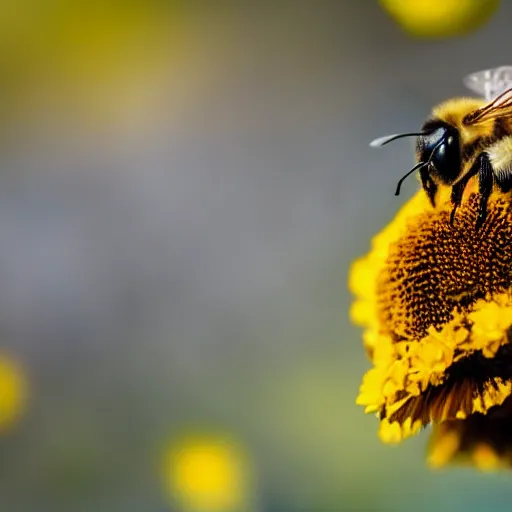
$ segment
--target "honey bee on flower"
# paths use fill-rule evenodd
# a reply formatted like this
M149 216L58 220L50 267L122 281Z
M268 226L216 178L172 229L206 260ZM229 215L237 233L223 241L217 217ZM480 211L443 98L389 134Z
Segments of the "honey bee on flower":
M380 418L379 436L384 442L397 443L430 424L434 426L429 449L429 461L434 467L457 461L467 461L485 469L512 465L512 259L512 200L507 191L512 185L512 148L506 152L508 134L495 129L497 125L508 126L509 107L502 90L512 86L512 67L471 74L466 83L488 98L447 103L436 111L446 124L436 126L432 133L419 135L420 177L424 188L406 203L387 227L373 239L370 252L352 265L349 285L356 298L351 309L352 320L364 328L364 345L372 366L363 378L357 403ZM450 117L451 106L457 106L457 119L485 117L485 135L477 123L461 135ZM463 113L460 105L476 105L481 105Z
M504 66L496 69L474 73L466 77L466 85L477 92L485 94L485 99L475 98L457 98L448 100L434 108L430 119L425 122L420 132L414 133L396 134L376 139L370 144L376 147L384 145L399 138L417 136L416 149L418 162L398 183L395 195L399 195L401 183L409 175L418 170L422 184L431 202L435 206L439 185L451 186L451 201L452 205L451 222L453 223L455 212L461 203L465 189L471 179L477 176L480 195L479 214L477 218L477 227L481 226L487 214L487 205L491 192L495 187L504 192L509 192L512 188L512 67Z

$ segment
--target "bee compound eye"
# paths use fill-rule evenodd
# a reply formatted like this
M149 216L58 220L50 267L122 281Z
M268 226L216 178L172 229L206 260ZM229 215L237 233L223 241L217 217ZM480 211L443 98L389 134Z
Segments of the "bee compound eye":
M452 135L448 135L445 139L434 151L431 157L431 162L434 166L441 179L447 183L451 183L457 178L460 173L460 152L458 142L456 137Z

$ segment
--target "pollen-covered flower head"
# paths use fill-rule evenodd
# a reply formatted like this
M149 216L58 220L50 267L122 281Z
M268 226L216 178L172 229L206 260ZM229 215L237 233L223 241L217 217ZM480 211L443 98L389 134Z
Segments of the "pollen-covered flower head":
M380 421L379 434L384 442L398 442L431 423L435 425L428 458L433 465L442 465L454 459L469 459L481 467L495 467L502 460L512 461L512 434L504 435L505 424L512 426L512 407L507 399L512 393L512 265L512 204L503 194L491 196L488 216L482 228L477 228L479 195L470 193L457 212L454 223L450 223L450 202L442 200L435 209L431 206L424 191L419 191L402 209L395 218L373 241L370 253L353 264L350 276L350 287L356 298L351 311L352 320L364 327L364 343L373 367L364 376L357 403L365 406L367 412L376 412Z

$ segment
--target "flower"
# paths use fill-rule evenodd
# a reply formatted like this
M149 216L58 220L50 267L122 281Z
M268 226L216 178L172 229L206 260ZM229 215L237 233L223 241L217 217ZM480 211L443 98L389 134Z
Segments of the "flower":
M480 196L471 191L457 211L454 223L450 224L451 205L446 191L435 209L421 189L398 213L389 225L373 239L370 253L355 262L351 268L349 285L356 298L351 309L352 320L364 328L363 342L373 367L364 375L357 401L368 412L376 412L380 421L379 436L385 443L397 443L429 424L434 424L428 459L433 466L465 460L486 469L512 465L512 265L512 203L501 193L491 195L487 220L481 229L476 228Z
M4 353L0 353L0 432L6 431L15 424L21 415L25 407L27 391L27 385L22 370L16 362Z
M437 0L379 0L381 7L408 33L416 37L429 38L443 38L462 35L473 31L485 24L499 8L500 0L445 0L441 2Z
M244 456L231 440L207 435L189 436L185 439L173 443L165 455L164 466L164 475L167 486L173 499L179 504L180 510L185 510L207 512L229 512L245 508L247 497L247 483L248 473Z
M477 413L464 420L449 420L434 426L427 457L428 463L433 467L440 467L449 463L463 465L473 465L483 470L490 470L512 467L512 401L509 397L501 406L497 408L495 413L486 415Z

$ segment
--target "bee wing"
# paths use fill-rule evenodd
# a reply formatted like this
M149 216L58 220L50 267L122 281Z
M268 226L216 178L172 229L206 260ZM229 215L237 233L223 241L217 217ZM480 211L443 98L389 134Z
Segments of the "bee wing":
M472 91L490 101L494 99L508 89L512 87L512 66L500 66L502 67L493 68L472 73L466 76L463 80L465 86Z
M512 87L503 92L494 99L482 107L468 114L464 119L464 124L468 125L472 125L485 122L499 118L512 116Z

